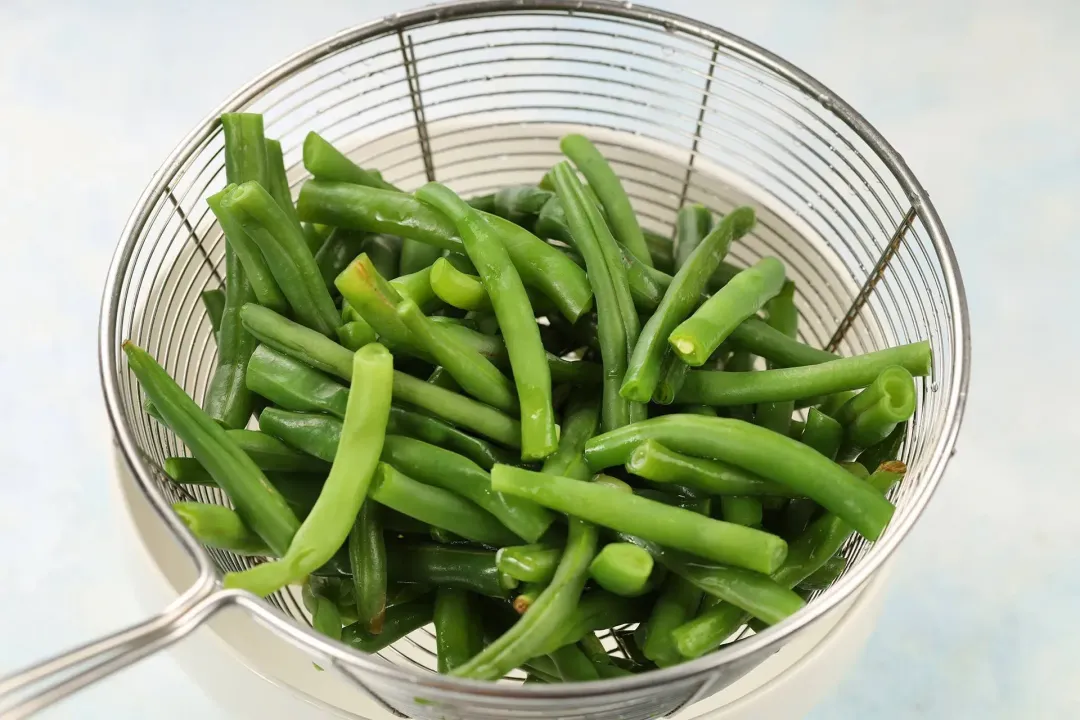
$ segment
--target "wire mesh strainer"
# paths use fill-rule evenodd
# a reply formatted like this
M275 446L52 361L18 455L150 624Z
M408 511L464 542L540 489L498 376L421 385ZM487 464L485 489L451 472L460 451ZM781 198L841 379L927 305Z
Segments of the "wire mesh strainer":
M343 32L287 60L237 93L185 138L148 186L126 227L104 293L100 341L103 386L118 448L145 495L198 567L198 581L159 616L0 681L0 711L20 718L187 635L223 606L242 606L276 633L350 677L388 711L415 718L650 718L670 714L733 682L861 587L913 525L943 473L958 431L968 379L968 323L962 282L938 213L900 157L862 117L815 80L768 52L721 30L648 8L590 0L471 0L398 15ZM302 136L313 129L406 189L436 178L468 196L510 184L534 182L559 159L558 138L570 131L586 133L612 161L647 229L669 233L680 205L698 201L721 213L746 202L759 209L759 226L730 253L741 264L769 254L783 258L797 287L801 340L849 355L928 338L936 358L932 376L918 381L918 405L902 455L911 470L893 497L898 510L883 539L873 546L855 539L843 551L849 563L846 575L793 618L696 661L631 678L564 686L474 683L435 675L431 636L420 630L378 657L356 653L311 631L297 593L287 590L264 601L220 587L221 572L244 568L249 560L199 546L168 509L179 498L226 504L224 495L209 487L178 491L159 471L164 457L186 453L173 435L144 415L136 382L120 358L120 341L129 338L149 350L193 397L201 397L215 365L215 345L198 294L222 281L224 241L204 199L225 184L219 113L238 109L264 113L267 136L281 138L294 191L306 175L299 161Z

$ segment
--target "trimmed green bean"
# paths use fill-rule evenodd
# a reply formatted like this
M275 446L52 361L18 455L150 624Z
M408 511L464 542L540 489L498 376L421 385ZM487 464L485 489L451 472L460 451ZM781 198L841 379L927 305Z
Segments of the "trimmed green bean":
M897 425L887 438L867 449L858 456L857 461L869 471L874 472L882 463L897 460L901 446L906 435L907 423L902 423Z
M300 223L301 228L305 236L309 248L315 253L321 248L330 234L334 229L333 227L317 223Z
M336 293L337 289L334 283L337 276L357 257L364 251L369 236L364 233L349 229L335 228L330 235L314 254L314 258L327 289L332 293Z
M466 678L496 680L529 659L546 652L543 646L547 639L563 631L578 605L597 542L597 530L586 523L571 521L566 548L553 580L526 612L512 627L465 664L453 671L453 675Z
M524 460L539 460L554 452L558 441L551 395L551 382L545 353L529 300L520 277L494 227L445 186L430 183L417 191L417 197L433 206L450 217L462 239L469 258L476 267L493 306L509 354L520 406L520 445Z
M649 553L636 545L629 543L619 542L606 544L592 561L589 568L590 576L603 588L617 595L632 597L642 594L648 587L648 583L653 569L653 559Z
M337 605L332 599L320 594L314 594L315 608L312 614L312 627L318 632L336 640L342 640L342 617Z
M689 368L677 355L669 350L665 353L661 362L657 385L653 392L652 398L653 402L663 405L670 405L681 388Z
M511 448L519 448L523 443L522 431L518 421L489 406L462 395L448 391L402 373L395 373L393 379L393 391L395 400L411 404L453 424L476 432Z
M454 223L443 213L410 195L348 184L315 180L304 183L297 206L302 218L344 227L389 234L420 241L452 252L464 254L465 250ZM572 323L592 306L592 295L584 271L561 252L515 224L493 215L484 214L483 217L498 235L523 282L548 297Z
M596 301L598 334L604 374L602 424L605 429L615 429L630 422L630 405L619 393L619 388L626 370L627 352L626 328L622 320L615 284L595 233L584 210L586 203L580 183L568 164L560 163L553 169L558 195L567 214L567 220L574 233L575 246L585 260L589 279Z
M654 482L693 488L714 495L770 496L789 497L794 495L793 491L782 485L775 483L728 463L689 456L672 450L656 440L647 439L636 447L625 464L626 469L633 474Z
M519 408L512 383L485 357L469 345L459 342L456 335L444 332L442 327L429 321L415 302L405 299L397 306L397 315L412 337L412 341L433 358L446 370L466 393L491 406L506 412L514 412Z
M523 582L536 583L549 583L554 575L563 551L561 547L554 547L538 544L519 546L508 546L500 548L497 553L496 560L500 571Z
M149 354L129 341L123 344L129 367L135 375L149 400L153 402L164 421L183 442L221 488L229 495L245 523L260 536L275 553L284 553L301 524L282 496L270 483L252 459L227 435L225 430L198 406Z
M377 234L369 236L364 246L364 252L369 258L372 265L384 279L389 280L397 279L400 255L403 242L401 238L389 235Z
M572 134L563 137L559 144L562 152L569 157L584 176L604 207L612 233L617 241L631 252L642 262L651 266L652 262L642 231L627 195L618 177L600 152L588 139L581 135Z
M250 389L275 404L287 410L328 413L338 418L344 418L349 393L347 387L305 364L266 345L260 345L252 355L247 374L247 382Z
M524 615L544 590L550 581L550 577L546 582L530 582L523 586L520 593L516 595L512 603L512 607L518 615ZM552 576L553 578L554 568L552 568Z
M468 592L454 588L443 587L436 590L434 613L437 655L437 671L444 675L466 662L482 648L483 642L482 631L479 619L475 615Z
M755 496L735 495L721 497L721 518L728 522L749 527L760 527L762 523L763 509L761 502Z
M499 571L496 564L494 551L461 546L430 544L407 544L389 543L387 547L388 569L391 581L399 583L409 583L427 586L452 587L495 598L506 598L511 590L517 586L517 581Z
M174 502L172 508L199 542L207 546L226 550L242 556L267 556L272 554L265 541L247 526L236 511L225 506L196 502Z
M772 579L782 587L793 588L820 568L839 550L853 531L852 527L835 515L827 514L818 519L791 544L788 557L783 565L772 575ZM717 647L749 617L739 608L728 603L720 603L672 632L680 652L686 658L695 658ZM883 494L902 477L906 469L901 462L870 475L865 482L873 491Z
M550 636L543 648L544 652L549 653L556 649L565 645L580 642L585 635L600 630L605 630L629 623L642 622L647 618L653 599L647 596L632 598L623 597L603 590L591 590L582 594L577 606L569 616L561 631Z
M403 299L410 299L427 313L441 305L431 287L430 278L433 267L429 266L407 275L400 275L396 278L389 281L390 286L394 288Z
M915 384L910 372L903 367L886 367L867 388L846 402L837 412L835 418L845 429L842 453L846 458L854 453L886 439L900 423L905 423L914 413L916 401Z
M827 589L840 577L847 568L847 560L840 556L833 556L818 569L809 575L796 586L800 591L810 591Z
M395 189L393 185L386 183L378 173L361 168L312 130L305 138L303 146L303 162L306 169L316 178L357 184L376 188Z
M265 346L296 360L309 367L347 379L351 377L354 353L318 332L286 318L269 309L250 303L241 308L240 316L245 328Z
M711 519L681 508L669 506L599 484L578 482L567 478L497 464L492 470L492 485L496 490L532 500L542 505L618 531L630 533L720 562L770 573L782 562L786 552L786 543L781 539L763 532Z
M434 263L430 276L430 286L435 295L451 306L466 310L489 310L491 306L490 301L479 278L462 272L457 269L445 258L440 258Z
M207 414L228 428L241 428L246 426L253 409L253 398L245 383L247 361L258 343L242 327L239 317L239 311L243 304L257 299L239 257L227 241L225 252L226 275L225 286L226 300L220 327L216 335L218 347L218 363L203 400L203 406ZM250 180L265 181L266 163L262 115L247 113L229 113L221 117L225 146L226 182L239 183Z
M307 516L313 506L324 481L327 473L286 473L267 471L266 475L270 485L278 491L294 514L301 520ZM202 464L194 458L184 457L174 457L164 460L163 469L170 480L178 484L218 487L217 483Z
M277 438L262 432L243 429L225 431L227 435L264 471L289 472L317 472L330 470L327 462L290 447Z
M240 587L264 596L291 583L300 581L328 560L346 540L372 482L388 420L390 404L390 380L393 370L392 356L382 345L371 344L356 352L353 362L354 375L364 380L355 383L348 395L341 438L329 475L314 507L299 529L282 558L239 573L228 573L225 578L225 587Z
M454 493L435 486L426 485L411 478L385 463L380 463L372 483L371 492L372 499L399 512L429 524L449 531L469 540L493 546L507 545L518 541L515 535L489 513Z
M687 319L681 322L668 336L668 342L686 363L693 366L701 366L739 324L760 310L768 300L779 292L785 280L785 267L777 258L767 257L758 261L755 265L740 273L714 294Z
M294 225L303 232L302 227L297 216L286 171L281 143L277 140L267 138L264 142L267 159L267 183L265 187L277 204L285 213ZM321 246L322 242L317 242L304 234L310 251L314 254Z
M673 576L666 581L662 593L658 598L647 621L646 639L642 647L643 655L660 667L668 667L679 663L683 660L674 642L672 631L683 624L695 615L702 599L703 591L683 577Z
M353 352L368 344L376 341L377 337L376 333L367 322L362 319L359 319L347 322L336 329L336 334L341 345Z
M585 457L593 471L625 463L635 447L652 438L677 451L729 462L789 488L812 499L849 522L865 537L874 541L880 536L895 510L891 503L837 465L810 448L792 439L738 420L685 415L670 415L648 420L594 438L586 444ZM499 486L493 474L493 485Z
M785 281L778 294L766 303L766 309L768 313L768 324L793 339L797 333L798 313L794 303L794 282ZM794 408L794 400L783 401L760 403L755 410L755 422L761 426L788 436ZM773 368L773 363L767 363L768 368Z
M924 341L804 367L795 367L754 372L700 371L690 372L676 401L687 403L701 403L723 406L772 401L793 400L866 387L886 368L897 364L916 376L929 375L931 364L931 352L929 343Z
M382 630L378 635L371 634L363 624L358 622L343 628L341 636L342 642L364 652L375 653L389 646L398 640L430 623L433 618L433 604L430 596L390 608L386 612Z
M212 332L216 334L220 328L225 305L225 293L220 287L200 292L200 298L203 304L208 318L211 324Z
M696 248L708 234L712 226L712 217L709 209L699 204L685 205L679 210L676 220L676 228L674 240L670 243L672 255L672 268L676 271L682 268ZM652 248L654 244L647 241L652 257Z
M369 500L365 500L361 506L348 537L347 543L356 604L357 621L370 633L376 635L381 633L385 618L387 602L387 559L379 507Z
M595 665L576 645L568 644L554 651L548 655L554 662L563 682L582 682L599 680L600 676Z
M732 331L730 339L740 347L754 354L765 358L779 367L795 367L813 365L838 359L835 354L806 345L786 335L757 317L749 317Z
M396 288L387 281L375 267L368 255L364 253L357 257L335 280L335 285L349 304L372 328L383 342L395 352L403 351L413 355L425 356L412 335L397 315L396 308L402 299Z
M800 440L804 444L810 446L829 459L835 459L843 438L843 427L834 419L823 413L816 408L810 408L807 415L807 419Z
M339 315L301 230L290 222L288 217L261 185L249 181L236 187L220 201L224 209L235 212L246 233L261 252L296 317L304 324L326 335L331 335L340 323Z
M439 419L403 408L391 407L391 429L394 434L406 435L455 452L466 457L488 471L498 462L511 462L514 457L511 453L486 441L469 435Z
M656 269L669 274L675 271L673 240L669 237L643 228L643 234L653 265Z
M458 494L490 513L515 534L529 542L536 542L547 530L555 519L551 512L533 503L494 492L491 488L490 476L481 467L462 455L413 438L389 435L384 444L382 460L406 475L426 484L433 485Z
M553 196L552 192L533 186L524 185L504 187L493 195L493 212L499 216L524 227L530 227L545 205Z
M668 339L699 303L708 279L729 249L733 241L749 232L756 220L752 209L743 207L728 213L709 234L705 236L673 279L656 311L647 322L635 347L620 391L624 397L642 402L647 401L653 394L660 377L661 362L668 347ZM673 350L686 362L684 355L677 347ZM689 364L701 365L704 359Z

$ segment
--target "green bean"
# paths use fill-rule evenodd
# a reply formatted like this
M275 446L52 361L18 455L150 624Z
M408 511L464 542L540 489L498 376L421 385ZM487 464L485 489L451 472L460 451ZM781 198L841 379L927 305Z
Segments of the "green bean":
M399 262L403 242L401 238L389 235L378 234L369 236L364 246L364 252L369 258L372 265L385 280L395 280L398 274Z
M707 405L693 404L691 405L683 405L679 410L683 413L700 415L708 417L719 417L716 409Z
M337 276L357 257L363 252L368 238L367 234L354 230L335 228L330 235L315 253L314 258L327 289L334 294L338 291L334 283Z
M329 467L326 462L290 447L275 437L262 432L242 429L225 431L227 435L264 471L289 472L314 472L327 471Z
M648 438L634 449L625 466L630 473L654 482L675 486L684 486L715 495L765 495L790 497L794 494L790 489L730 464L718 461L692 457L674 451L657 441Z
M653 560L651 555L638 546L628 543L619 542L606 544L592 561L589 572L591 577L603 588L614 594L631 597L642 594L647 588L649 579L653 569Z
M455 392L461 391L461 387L454 379L448 371L439 365L429 376L427 382L447 390Z
M886 368L892 365L899 365L915 376L924 376L930 373L931 355L930 344L924 341L804 367L796 367L754 372L696 371L689 373L676 402L696 402L719 406L797 399L840 392L867 386Z
M533 223L545 205L553 196L552 192L533 186L524 185L504 187L493 195L493 212L499 216L524 227L528 227Z
M225 256L226 272L225 288L226 300L220 327L216 335L218 347L218 362L203 400L203 406L207 414L228 428L243 428L247 423L253 410L253 398L245 383L247 362L257 343L242 327L238 315L241 305L257 300L252 286L234 249L226 242ZM225 143L226 178L228 183L238 183L250 180L265 181L266 165L262 115L254 114L224 114L221 119Z
M250 529L235 510L227 507L211 504L195 502L177 502L172 505L173 509L199 542L207 546L227 550L241 556L266 556L272 554L265 541Z
M616 627L625 624L644 621L647 617L653 600L649 597L627 598L601 590L591 590L583 594L560 631L549 636L542 649L547 653L565 645L579 642L587 634Z
M430 285L435 295L451 306L466 310L487 310L491 308L490 301L479 279L458 270L445 258L440 258L434 263L430 276Z
M708 234L712 226L712 216L707 207L697 204L683 206L678 212L676 222L676 228L674 240L670 243L672 255L672 268L676 271L683 267L695 249ZM648 242L651 256L654 243Z
M600 676L594 664L576 645L568 644L556 650L548 655L554 662L559 672L560 679L565 682L582 682L599 680Z
M593 633L587 633L577 645L585 654L593 663L610 662L611 659L601 640Z
M494 213L496 209L494 202L495 193L485 195L477 196L468 199L467 202L473 207L478 210L489 213Z
M372 635L381 633L385 617L387 601L387 559L379 508L369 500L362 504L348 537L347 544L356 601L357 619Z
M411 300L426 312L438 307L440 304L431 287L430 278L432 268L430 265L409 275L400 275L396 278L389 281L390 286L394 288L402 298Z
M768 324L793 339L797 333L798 313L794 304L794 282L786 281L777 295L767 302ZM763 427L788 436L794 407L794 401L784 401L760 403L755 411L755 422ZM767 363L768 368L773 368L773 363Z
M813 365L838 359L838 355L803 344L770 326L764 321L756 317L749 317L733 330L729 338L740 347L764 358L780 367L795 367Z
M215 289L207 290L199 294L208 318L211 324L212 332L216 335L220 327L225 305L225 293L220 287Z
M503 598L517 585L516 581L497 570L495 551L456 546L425 544L387 544L388 570L391 580L395 582L444 587L454 587L490 597Z
M365 345L376 341L377 337L375 332L367 322L362 319L352 321L348 322L336 329L336 334L341 345L354 352Z
M853 528L834 514L826 514L817 520L790 545L788 557L783 564L771 577L781 587L793 588L822 567L845 544ZM746 620L747 616L741 609L728 603L720 603L672 632L680 652L686 658L695 658L717 647ZM873 474L865 482L873 491L882 495L903 476L905 469L903 463L895 463Z
M302 218L323 221L338 226L389 234L420 241L452 252L465 254L465 250L454 223L441 212L410 195L362 187L357 185L316 180L307 182L302 188L297 208ZM510 258L524 283L542 293L556 305L567 319L573 322L591 307L592 295L585 273L561 252L515 224L493 215L481 215L499 236Z
M393 377L393 391L395 400L413 405L451 423L476 432L511 448L517 448L522 445L523 437L521 427L517 421L495 409L459 394L448 391L402 373L395 373Z
M416 356L425 356L412 334L397 315L396 308L402 299L396 288L388 282L374 266L365 252L358 257L335 279L335 285L349 304L372 328L383 342L395 352L403 351Z
M583 209L586 203L583 199L580 183L568 165L560 163L553 172L560 200L567 211L568 221L574 230L575 246L585 259L590 283L596 299L599 341L604 371L602 424L605 429L615 429L628 423L630 419L630 405L619 393L619 387L626 370L627 348L626 329L621 317L613 280L595 234Z
M265 346L301 362L305 365L346 379L350 378L354 353L318 332L286 318L267 308L250 303L241 308L240 316L245 328Z
M532 500L542 505L606 527L636 535L721 562L769 573L782 563L787 545L779 538L760 531L710 519L687 510L669 506L596 483L582 483L566 478L497 464L492 470L492 485L496 490Z
M289 411L274 407L268 407L260 413L259 421L261 430L310 455L328 462L332 462L339 442L342 424L340 420L332 416L321 414ZM391 409L391 429L395 430L393 418L394 410Z
M837 421L815 408L810 408L801 438L801 442L813 448L829 459L835 459L843 438L843 428Z
M699 303L709 277L727 252L734 240L746 234L753 226L756 217L750 208L738 208L727 215L698 245L673 279L656 311L647 322L635 347L620 391L624 397L643 402L651 398L660 377L660 366L668 344L668 339ZM685 362L685 356L676 346L675 350ZM701 365L705 358L692 364Z
M721 516L723 520L731 523L748 527L760 527L762 523L763 509L761 502L755 496L731 495L721 497Z
M544 590L551 578L544 582L530 582L523 586L512 602L512 606L517 614L524 615ZM554 571L554 566L552 569L552 578Z
M748 373L754 371L754 357L746 351L736 350L723 364L721 371L731 373ZM754 422L754 412L757 408L751 404L733 406L727 407L727 415L733 418L743 420L747 422ZM686 381L684 377L684 387Z
M674 576L667 580L661 593L657 600L647 621L646 639L642 647L643 655L660 667L668 667L682 662L682 658L674 642L671 631L695 616L704 592L681 576Z
M277 140L267 138L264 142L267 159L267 182L265 186L270 195L298 229L303 230L297 216L285 167L281 143ZM322 246L321 241L317 244L305 234L305 239L310 250L313 254Z
M797 589L810 591L828 589L843 573L847 567L847 560L840 556L833 556L823 564L820 568L809 575L797 585Z
M227 435L225 430L191 400L182 389L145 351L128 341L123 344L129 367L138 380L148 398L154 403L165 422L206 469L217 484L229 495L245 523L260 536L275 553L284 553L300 524L282 496L270 483L252 459Z
M295 315L302 323L329 336L340 323L337 311L313 257L299 228L291 224L288 217L274 201L263 187L254 182L246 182L233 189L221 201L222 207L236 213L246 233L259 248Z
M464 391L481 401L505 412L515 412L518 408L513 385L488 359L471 347L458 341L457 335L444 332L443 328L427 319L415 302L407 299L398 304L397 315L412 336L412 340L424 351L436 359L440 366L444 368Z
M668 336L668 342L686 363L693 366L701 366L738 325L761 309L767 301L779 292L785 280L785 268L777 258L767 257L758 261L755 265L736 276L710 298L687 319L681 322Z
M442 249L416 241L407 239L403 242L400 260L399 271L400 275L408 275L429 268L442 254Z
M299 223L303 232L309 248L315 254L325 243L330 234L335 228L318 223Z
M898 459L900 449L906 434L907 423L902 423L897 425L887 438L867 449L858 456L857 461L866 469L871 472L875 471L882 463Z
M553 452L557 445L557 433L551 396L551 382L546 357L529 300L519 275L494 227L447 188L430 182L417 192L417 197L435 207L450 217L462 238L469 258L477 268L498 319L510 359L520 406L520 442L523 460L542 459Z
M471 436L439 419L401 408L393 407L391 411L391 429L394 434L406 435L455 452L466 457L489 472L495 463L512 461L512 454L485 441Z
M458 494L490 513L510 530L528 542L536 542L547 530L555 518L549 511L533 503L494 492L491 488L490 475L479 466L464 456L412 438L392 435L385 440L382 460L406 475L426 484L433 485Z
M846 402L837 412L835 418L845 429L842 455L849 457L854 453L884 440L891 434L898 424L905 423L914 413L916 398L914 379L906 369L896 366L885 368L867 388Z
M317 179L333 180L380 188L393 189L393 186L383 180L379 174L360 167L316 133L312 131L305 138L303 146L303 162L306 169Z
M336 640L342 640L342 617L337 605L332 599L320 594L314 594L315 608L312 614L312 627L318 632Z
M451 532L472 541L494 546L516 543L518 538L491 515L474 504L455 494L442 488L421 483L398 471L386 463L380 463L372 484L371 495L374 500L406 515Z
M689 368L677 355L669 350L665 353L661 362L657 385L653 392L652 401L662 405L670 405L681 388Z
M873 540L878 538L894 512L893 505L838 466L812 449L794 440L738 420L684 415L670 415L652 419L593 438L586 444L585 457L594 472L626 462L636 446L652 438L679 452L720 459L782 484L799 494L807 496L851 523L864 537ZM498 484L493 474L493 485L498 488ZM636 533L653 540L643 533Z
M560 144L561 151L570 158L585 177L603 205L615 239L634 254L640 261L651 266L652 260L641 229L628 197L618 177L596 147L584 136L573 134L562 137Z
M500 571L523 582L538 583L548 583L554 575L562 554L562 548L538 544L502 547L498 551L496 560Z
M260 345L252 355L247 374L247 382L250 389L275 404L287 410L329 413L338 418L344 418L348 395L348 388L304 364L265 345Z
M466 662L482 648L483 641L479 620L475 615L467 592L459 589L443 587L436 590L434 612L434 622L436 635L437 667L439 673L446 674Z
M355 383L349 392L341 437L329 475L314 508L303 523L280 560L260 565L240 573L228 573L225 578L225 586L243 588L264 596L291 583L300 581L330 558L345 541L368 491L382 446L390 408L390 382L393 369L392 357L384 347L376 343L364 347L355 354L353 362L354 375L362 380Z
M302 520L311 511L327 473L302 473L266 471L267 479L272 487L278 491L294 514ZM184 457L165 458L163 469L169 479L178 484L218 487L217 483L203 465L196 458Z
M543 645L547 639L562 631L575 610L587 577L588 567L595 551L597 536L597 530L586 523L571 521L566 549L553 579L528 610L512 627L465 664L454 670L452 674L459 677L495 680L536 655L543 654Z
M391 645L398 640L430 623L433 618L433 604L431 598L427 597L397 606L387 610L381 633L373 636L362 623L358 622L345 627L342 632L341 642L364 652L375 653Z

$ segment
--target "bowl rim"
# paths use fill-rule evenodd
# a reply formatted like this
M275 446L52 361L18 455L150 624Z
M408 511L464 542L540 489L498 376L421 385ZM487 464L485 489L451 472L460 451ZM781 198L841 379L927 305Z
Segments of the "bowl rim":
M706 41L772 72L807 94L853 130L895 177L927 231L940 266L952 313L949 331L954 352L951 366L943 370L951 377L942 430L922 471L922 486L908 502L909 511L872 547L857 567L793 617L737 643L682 664L630 677L561 685L495 685L491 682L454 678L389 663L326 638L292 620L254 596L228 590L229 600L260 617L274 630L296 644L328 658L363 686L354 669L384 681L416 684L441 694L444 699L464 701L474 694L536 700L592 698L648 689L656 685L691 680L781 646L787 638L826 614L866 583L903 540L930 500L953 453L962 418L970 379L970 329L967 303L959 266L942 222L929 196L900 155L866 119L819 81L773 53L734 34L678 14L639 5L598 0L494 0L457 0L384 17L343 30L292 55L246 84L194 127L178 144L148 182L125 225L103 291L99 331L99 366L106 407L115 442L130 471L158 514L197 565L200 574L192 589L204 594L222 593L220 577L207 552L173 514L138 446L133 429L125 417L118 388L119 348L114 344L123 274L132 258L135 246L157 200L167 191L168 182L217 128L221 113L239 110L277 83L323 57L374 38L441 21L523 13L568 12L584 16L614 17L662 27ZM706 681L684 707L703 697L710 683Z

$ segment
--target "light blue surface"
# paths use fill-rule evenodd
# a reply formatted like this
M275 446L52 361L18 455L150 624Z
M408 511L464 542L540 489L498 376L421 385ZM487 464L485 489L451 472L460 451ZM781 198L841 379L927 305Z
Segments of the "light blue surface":
M653 4L700 17L748 37L802 66L863 112L904 155L933 197L956 246L971 304L974 353L972 392L959 450L932 505L899 554L884 616L856 670L811 716L816 720L859 718L1063 718L1080 716L1080 633L1075 615L1080 603L1080 488L1074 460L1080 433L1073 407L1080 396L1076 372L1080 205L1080 6L1072 2L715 2L663 2ZM34 3L8 0L0 5L0 332L2 499L0 506L0 574L5 582L0 619L0 673L136 620L139 613L121 557L125 535L109 489L108 430L97 385L96 328L100 290L121 226L147 180L171 148L210 108L269 64L336 30L386 12L391 3L349 2ZM139 717L214 720L225 717L167 655L153 658L46 714L54 718Z

